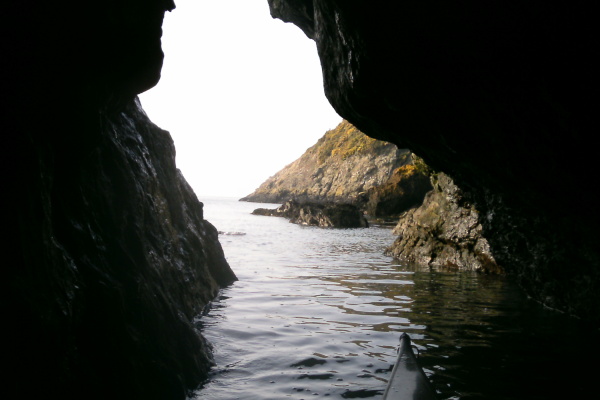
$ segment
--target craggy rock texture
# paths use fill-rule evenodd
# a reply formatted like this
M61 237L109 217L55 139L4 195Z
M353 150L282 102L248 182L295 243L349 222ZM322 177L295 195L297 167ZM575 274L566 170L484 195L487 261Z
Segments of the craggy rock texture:
M447 175L440 173L432 176L433 185L434 189L428 193L420 207L410 209L402 215L394 231L398 237L392 246L385 253L405 262L436 267L444 267L448 269L462 269L496 273L503 272L502 268L498 265L491 254L489 243L482 235L482 229L478 212L470 202L469 198L457 187Z
M287 218L293 223L301 225L334 228L366 228L369 226L367 221L360 210L356 206L349 204L335 204L331 203L325 204L320 204L300 202L292 200L288 200L281 206L274 210L261 208L254 210L251 214L266 216L277 216Z
M422 162L418 162L403 166L394 170L392 176L382 185L371 188L363 198L367 199L363 207L366 213L372 217L379 217L396 216L414 207L421 205L425 196L432 188L427 169L421 168Z
M596 165L596 151L592 138L598 130L597 111L599 107L597 40L600 26L596 22L598 4L584 1L543 2L535 0L515 2L470 0L459 2L419 1L380 2L333 0L269 0L272 16L295 23L316 42L323 70L326 95L338 113L366 134L411 150L435 170L448 174L463 192L470 193L494 259L516 277L531 296L547 305L579 316L595 324L600 324L600 239L599 235L600 209L590 190Z
M298 159L268 179L252 193L240 200L245 201L272 203L282 203L291 198L301 202L328 202L357 203L364 202L365 192L388 181L396 169L410 162L410 152L399 149L393 144L372 139L362 133L346 121L342 121L336 128L327 132L316 144L311 147Z
M225 259L214 227L203 218L202 205L175 166L175 151L169 134L151 123L134 96L158 82L161 67L160 28L164 11L173 7L170 1L127 0L53 3L43 1L13 2L5 5L6 19L2 26L2 147L1 167L3 191L1 310L3 321L3 379L0 398L119 399L183 399L205 379L212 360L208 346L195 327L195 319L219 289L236 279Z

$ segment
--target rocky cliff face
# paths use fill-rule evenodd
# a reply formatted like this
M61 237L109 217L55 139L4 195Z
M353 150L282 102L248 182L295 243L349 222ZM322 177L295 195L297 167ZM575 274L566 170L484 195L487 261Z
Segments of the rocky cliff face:
M361 201L367 191L388 181L396 169L411 162L410 152L398 149L395 145L370 138L362 133L347 121L343 121L334 129L326 133L315 145L311 147L298 159L268 179L256 191L240 200L260 202L282 203L292 198L301 202L336 202L355 203Z
M123 2L63 2L60 7L41 1L7 3L8 20L2 27L2 116L3 142L1 162L4 218L2 228L3 279L0 291L6 349L3 354L5 369L0 398L182 399L205 379L211 361L208 346L195 328L195 319L220 288L236 279L224 258L215 228L203 218L202 205L175 166L175 152L170 135L150 122L134 96L157 82L161 68L160 27L164 12L173 2L128 0Z
M596 43L599 28L594 19L598 6L584 1L547 3L530 0L515 5L507 2L378 2L327 0L269 0L272 16L295 23L316 42L323 69L326 95L338 113L368 135L409 149L423 158L428 165L451 176L464 193L468 193L480 214L479 220L494 258L519 280L530 295L549 306L575 314L596 324L600 323L600 259L598 229L600 214L595 198L589 191L590 174L595 168L595 149L590 138L597 129L598 90Z

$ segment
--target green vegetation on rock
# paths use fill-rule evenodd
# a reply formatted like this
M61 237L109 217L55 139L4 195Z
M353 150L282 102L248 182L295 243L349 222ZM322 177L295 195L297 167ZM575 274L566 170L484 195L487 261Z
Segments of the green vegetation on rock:
M377 155L378 151L385 150L389 143L368 137L351 124L345 120L334 129L327 132L309 151L313 150L317 152L317 157L320 164L323 164L332 159L345 160L349 157L355 155Z
M329 202L358 204L364 202L363 195L373 188L382 185L389 180L395 170L402 166L412 162L411 154L408 150L398 149L396 145L368 137L347 121L342 121L336 128L328 131L298 159L268 179L254 192L241 200L248 201L282 203L290 199L305 202L315 202L320 203Z

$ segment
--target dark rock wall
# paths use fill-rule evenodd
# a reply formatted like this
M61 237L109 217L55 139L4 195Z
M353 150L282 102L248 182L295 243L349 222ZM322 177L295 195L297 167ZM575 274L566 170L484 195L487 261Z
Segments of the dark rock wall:
M174 165L174 145L169 135L151 123L135 101L121 111L100 120L98 142L84 157L71 153L71 148L56 148L53 143L45 142L46 148L34 149L38 158L25 167L31 175L20 185L22 200L12 211L18 216L17 242L22 253L9 273L6 314L14 316L15 323L10 330L13 342L12 372L18 375L9 388L15 392L41 389L68 397L92 390L97 398L127 395L136 398L183 398L186 390L193 389L206 375L211 360L206 345L193 326L193 319L221 288L235 279L224 258L214 227L202 218L202 205Z
M160 28L164 11L172 6L172 1L119 1L64 2L58 5L40 1L9 3L5 8L7 18L2 27L2 92L1 124L3 145L0 159L3 187L1 311L3 316L4 378L0 390L1 398L182 399L205 379L211 363L209 347L194 326L195 319L220 288L236 279L225 259L214 227L203 218L202 205L175 166L175 150L170 135L150 122L134 96L158 82L162 60Z
M483 2L472 0L460 2L423 1L419 2L370 2L362 0L269 0L272 15L286 21L294 22L316 41L322 64L326 95L338 113L370 136L395 143L416 153L435 169L447 173L465 193L469 192L479 213L484 235L489 241L494 258L521 281L529 294L548 305L598 323L600 312L598 225L600 213L591 191L596 150L591 139L597 130L598 76L596 4L582 1L546 2L531 0L516 3L499 1Z

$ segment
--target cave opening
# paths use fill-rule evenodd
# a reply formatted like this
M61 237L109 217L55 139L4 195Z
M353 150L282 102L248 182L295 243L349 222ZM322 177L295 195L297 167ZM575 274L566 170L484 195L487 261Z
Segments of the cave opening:
M421 302L416 306L423 314L448 315L455 311L460 310L456 315L451 315L449 323L453 328L447 329L440 321L424 320L423 325L437 326L440 332L430 332L436 328L428 330L430 337L442 336L451 337L457 350L453 355L454 362L466 365L479 364L486 371L492 371L499 360L505 360L505 354L516 355L533 347L537 353L542 346L550 346L552 338L544 334L540 326L552 326L551 330L558 330L570 325L567 318L556 316L551 312L540 310L536 304L532 304L526 300L515 286L501 278L497 279L489 276L478 276L471 273L460 273L439 271L434 273L413 268L403 269L399 266L401 273L414 277L412 283L417 286L423 297L431 302ZM520 368L524 359L506 363L503 368L495 370L502 378L497 381L490 380L488 374L484 372L480 375L472 374L468 384L457 388L451 378L441 373L433 375L439 386L446 385L453 388L442 391L442 396L455 396L457 392L469 392L466 396L486 398L492 398L491 393L501 398L512 390L521 392L523 398L535 396L547 397L554 394L547 383L554 379L542 376L546 371L544 357L538 357L536 364L539 374L529 377L528 381L516 379L509 385L503 387L503 379L510 369ZM246 343L260 342L266 338L273 338L273 344L286 339L286 334L274 333L278 328L276 322L267 323L259 318L254 319L248 315L244 306L252 305L256 301L265 303L264 299L257 300L252 291L246 292L226 289L215 302L215 310L206 317L202 327L209 327L205 332L211 340L220 341L219 334L210 330L219 323L214 321L224 317L223 309L233 310L230 315L242 320L241 324L236 322L227 328L239 342ZM272 376L270 371L254 370L254 384L261 386L269 384L273 387L268 393L278 390L289 390L290 382L296 379L313 379L326 381L336 375L326 371L308 370L311 372L287 380ZM312 335L318 334L318 329L311 330L311 326L325 325L332 321L327 321L327 312L319 311L315 314L297 314L295 318L302 321L296 324L288 323L282 326L289 329L291 335L302 335L308 332ZM353 365L354 360L349 360L348 354L333 352L329 355L322 347L320 352L316 352L289 364L299 368L308 368L321 365L328 365L328 359L337 357L340 362L351 362L347 365ZM270 275L277 275L276 267L267 268L265 280L257 280L252 276L260 270L259 266L250 266L256 269L242 279L248 282L254 282L255 286L268 287L277 279ZM288 306L290 300L302 298L300 294L296 297L273 292L272 297L285 298L269 307L267 319L286 319L277 311L277 307ZM484 337L489 334L489 330L502 330L503 334L488 342L484 340L478 344L466 345L464 351L462 344L456 345L456 341L462 341L471 334L475 336ZM399 298L408 303L412 302L414 293L401 290L386 288L386 295L382 296L380 302L390 301L387 296ZM363 389L348 388L342 393L348 396L376 396L381 393L376 389L370 389L368 383ZM342 278L336 284L344 285L356 278L355 274L364 281L369 281L367 277L375 271L380 274L382 270L372 269L368 272L362 271L363 276L355 270ZM348 315L363 315L358 304L347 304L345 299L336 306ZM228 93L227 98L220 104L227 104L227 111L232 112L229 101L231 94L245 91L240 84L235 84L232 90L224 89L222 85L219 91ZM346 289L350 292L364 292L376 298L375 292L382 291L381 287L375 288L367 286L361 288L348 285ZM363 340L354 332L354 337L348 341L368 349L375 342L371 339ZM236 358L228 354L222 354L219 362L225 365L237 364ZM437 360L431 359L425 361L431 369L445 370L446 366ZM219 393L219 389L214 385L205 392L200 391L197 398L210 398L211 393ZM405 330L419 332L418 328L403 321L399 322L390 317ZM334 330L348 330L346 325L359 324L364 322L336 322L340 324L335 326ZM538 337L539 342L534 344L520 335L525 330L530 335ZM240 369L253 370L253 361L259 363L258 359L237 365ZM253 130L247 124L242 128L234 128L226 124L225 129L243 130L246 135ZM311 307L315 304L307 297L300 301L302 307ZM277 135L272 141L278 145L287 145L286 140ZM388 322L377 326L377 330L386 331L394 322ZM312 296L335 297L322 291L311 293ZM246 148L264 147L253 139ZM365 308L370 312L375 313L376 303L369 303ZM293 388L299 392L311 392L308 388L301 385ZM280 253L264 256L265 265ZM230 231L234 237L239 233L247 234L249 232L240 232L237 226ZM233 244L238 238L227 237L220 240ZM310 282L315 277L306 279L304 287L310 287L317 280ZM275 79L285 88L288 77ZM234 345L235 350L230 353L245 353L245 349ZM423 344L423 350L430 351L436 347L438 343L432 343L430 348ZM207 147L222 149L228 145L213 144ZM263 354L270 354L270 358L278 358L270 350L263 350ZM252 88L247 90L253 94L259 93L262 89ZM386 369L372 366L374 371L369 370L366 374ZM209 112L209 107L201 105L195 108ZM535 386L549 388L541 390L542 394L536 393ZM457 288L465 289L459 296L455 297ZM473 303L487 304L479 310ZM205 201L205 208L209 209L212 205L210 201ZM493 305L495 296L503 299L499 302ZM478 324L484 328L472 329L472 324ZM193 181L193 177L183 169L187 178ZM234 251L235 246L226 245L227 250ZM326 394L329 389L324 386L319 389ZM243 58L247 60L256 55L251 53ZM203 147L192 145L184 147L191 149ZM229 347L232 343L228 338L224 344ZM197 184L201 189L197 192L202 196L202 184ZM244 63L237 60L231 64L239 65ZM217 96L207 96L211 99L221 100ZM169 129L169 123L162 123L163 127ZM297 344L290 345L290 337L287 337L288 341L287 345L293 347ZM228 135L228 141L238 142ZM239 298L239 302L232 300L230 296ZM466 316L462 312L468 309L470 314ZM176 94L163 96L172 99ZM243 259L243 255L237 254L233 256ZM311 257L307 253L298 258ZM580 334L576 329L572 334L576 336ZM225 121L229 117L221 117L220 121ZM278 360L283 364L287 357ZM447 356L447 352L439 356L443 358ZM235 379L229 383L235 387ZM253 265L252 261L245 260L248 264ZM258 121L256 129L261 129ZM323 285L321 290L329 290ZM371 261L378 258L372 255ZM241 118L247 122L250 118ZM207 219L213 218L207 213ZM495 350L483 350L491 347ZM320 395L315 390L313 395ZM281 253L289 252L287 248ZM386 348L387 344L378 346ZM324 250L313 250L318 253ZM577 356L571 359L576 362ZM193 72L197 74L201 68ZM339 250L339 242L335 248ZM300 40L307 41L302 36ZM232 183L231 179L224 180ZM277 67L268 69L273 71ZM224 79L231 76L231 72ZM218 216L214 221L219 221ZM240 302L245 304L240 307ZM523 313L523 308L528 310ZM302 326L303 331L297 326ZM269 115L273 115L270 109ZM246 207L245 211L251 211ZM393 279L398 281L397 276Z
M341 120L324 96L320 65L314 44L296 27L270 17L268 2L250 2L238 0L229 3L181 1L173 12L165 16L162 41L165 57L161 80L154 88L140 95L142 105L152 120L173 136L177 150L177 164L198 195L226 196L240 198L252 192L268 177L295 159L327 130L335 127Z
M170 136L150 121L133 95L157 80L158 59L156 21L171 1L83 2L8 2L2 37L2 121L5 143L2 162L5 208L2 242L4 261L0 308L5 321L6 366L0 397L114 398L153 399L211 398L213 392L197 389L203 382L217 391L224 388L237 398L312 396L377 397L385 385L398 331L411 331L423 353L422 363L444 398L531 398L584 397L596 391L593 366L598 354L597 328L542 307L502 277L432 270L392 262L382 251L390 233L387 229L332 231L291 225L281 219L255 219L247 226L261 229L225 236L221 247L217 229L205 220L201 202L175 166L175 153ZM335 27L316 39L331 41L329 61L370 55L326 70L340 85L325 84L350 118L371 131L403 143L408 138L439 166L446 166L471 189L474 201L487 206L487 232L493 234L493 246L513 268L534 299L598 323L597 209L589 192L596 148L587 145L587 134L595 131L595 70L593 24L582 24L595 16L586 6L567 12L553 7L503 20L515 12L496 1L492 14L476 2L477 28L516 27L520 35L534 32L535 51L529 51L532 38L509 34L498 39L519 40L501 49L517 59L498 57L482 71L451 65L465 84L460 92L438 90L456 88L455 75L425 76L427 90L396 103L403 90L418 88L380 73L368 60L391 60L384 36L395 37L398 15L413 28L425 14L397 14L405 2L381 2L377 8L356 1L272 1L277 6L319 4L320 28ZM231 165L239 148L254 157L239 166L227 186L240 187L247 166L266 156L250 149L259 148L272 155L271 143L287 146L292 139L306 136L290 130L311 117L305 107L292 125L282 110L264 104L268 115L241 114L263 94L262 84L242 98L233 77L252 80L246 75L257 51L247 46L228 59L227 48L217 46L217 53L206 63L227 70L229 78L217 81L222 88L207 101L227 105L223 116L206 105L175 106L201 122L206 114L217 114L220 129L203 125L193 129L199 138L224 137L230 141L179 146L204 159L197 149L219 150L220 157L201 169L204 174ZM458 43L461 51L487 43L481 34L466 42L454 41L452 34L468 32L468 23L439 35L434 23L423 39L442 38L442 46ZM287 118L273 139L255 143L255 132L279 116ZM222 247L238 260L240 282L219 291L236 280ZM441 119L423 119L422 100L431 101ZM234 129L243 136L233 138L226 129L236 118L246 123ZM288 69L275 63L262 67L271 76ZM211 347L199 331L212 341L218 366L211 371ZM569 79L551 79L557 68L570 71ZM397 112L409 109L411 118L398 125ZM510 178L506 184L487 184L490 176ZM288 92L292 81L277 77L281 91ZM434 14L440 22L455 21L447 12ZM493 126L473 139L472 127ZM229 321L236 326L220 332L211 329ZM522 2L522 7L533 12L540 2ZM357 86L361 93L343 91L346 82ZM416 46L417 55L430 57L425 46ZM147 54L137 40L152 40ZM431 62L428 66L444 73L444 64ZM188 177L200 168L181 166ZM393 73L397 64L376 64ZM446 94L459 93L445 108ZM518 69L529 62L544 68ZM176 122L162 126L176 134ZM431 136L417 129L425 121ZM169 102L182 94L162 94ZM459 22L470 15L458 9ZM495 57L488 47L478 54ZM241 221L250 217L243 204ZM237 100L243 106L235 112L231 107ZM507 103L512 92L523 96ZM356 75L360 66L372 74ZM464 108L472 118L463 124ZM255 356L237 358L251 349ZM243 42L243 30L232 41ZM203 71L190 62L193 74ZM230 7L215 13L230 15ZM258 305L266 307L258 319ZM273 53L284 53L282 43Z

